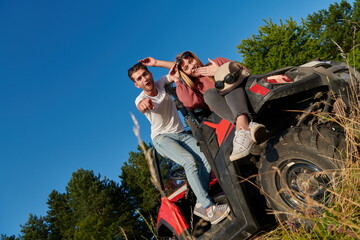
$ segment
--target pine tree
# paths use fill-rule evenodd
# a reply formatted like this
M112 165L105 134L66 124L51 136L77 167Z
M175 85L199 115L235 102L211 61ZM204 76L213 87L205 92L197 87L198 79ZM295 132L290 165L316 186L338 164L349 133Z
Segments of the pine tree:
M37 217L31 214L27 223L22 226L23 239L97 239L135 239L141 236L149 236L148 231L144 231L142 226L135 212L135 207L130 204L129 197L121 186L113 181L106 179L101 179L100 175L96 176L92 171L80 169L73 173L72 177L67 185L65 193L60 193L54 190L50 193L48 201L49 210L47 216L43 217Z
M21 225L21 232L24 233L23 238L25 240L47 240L49 235L49 227L47 222L46 217L38 217L32 214L30 214L29 218L26 224L25 225Z
M15 237L15 235L10 236L4 235L6 234L1 234L0 236L0 240L20 240L20 239Z

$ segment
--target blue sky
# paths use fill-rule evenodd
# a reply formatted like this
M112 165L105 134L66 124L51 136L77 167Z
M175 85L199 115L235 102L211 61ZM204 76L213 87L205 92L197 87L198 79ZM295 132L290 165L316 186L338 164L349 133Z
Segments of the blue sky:
M133 123L129 114L133 112L141 125L141 137L146 143L150 141L149 125L145 117L135 109L134 100L139 91L127 77L127 69L139 59L149 56L170 61L181 51L192 50L205 62L209 58L221 57L241 61L236 48L240 41L258 33L258 27L264 25L263 19L272 19L276 22L292 17L297 21L318 10L328 8L329 4L340 1L309 0L297 1L282 0L264 1L196 1L192 0L172 1L167 0L151 1L110 0L106 1L83 0L73 1L18 0L14 1L0 0L0 190L0 234L15 235L20 234L20 224L25 224L30 213L45 216L47 209L46 200L53 189L63 193L73 172L80 168L86 169L118 182L122 164L127 161L129 151L136 151L137 140L132 131ZM166 69L152 69L155 78L167 73Z

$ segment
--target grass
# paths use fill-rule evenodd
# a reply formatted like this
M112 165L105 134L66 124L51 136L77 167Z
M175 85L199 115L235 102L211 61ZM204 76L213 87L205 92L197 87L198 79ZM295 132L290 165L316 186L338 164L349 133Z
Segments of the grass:
M298 227L289 222L280 223L276 229L261 236L255 239L263 240L278 239L292 239L296 240L315 239L360 239L360 206L359 202L360 174L359 161L353 162L350 161L345 169L344 168L341 174L341 180L332 192L334 200L330 206L321 206L325 210L321 216L315 216L310 213L303 215L297 214L296 218L301 218L306 221L311 221L314 223L314 227L310 230L304 226ZM359 156L357 156L358 161Z

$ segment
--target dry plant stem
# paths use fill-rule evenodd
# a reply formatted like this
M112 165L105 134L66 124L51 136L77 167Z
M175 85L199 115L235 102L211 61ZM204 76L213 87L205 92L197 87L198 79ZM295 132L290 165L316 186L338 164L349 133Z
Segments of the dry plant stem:
M138 213L144 220L146 224L154 236L156 235L154 231L154 227L152 227L156 225L154 223L152 217L150 217L150 219L151 223L149 223L141 213L139 210L136 210L137 213L138 211ZM143 238L145 239L144 236Z
M118 227L120 228L122 235L123 233L123 235L125 239L126 240L128 240L127 236L124 230L121 226Z
M151 155L151 149L147 150L144 143L141 139L140 134L140 127L137 120L133 114L131 112L130 114L135 125L134 124L133 129L134 133L138 140L138 142L140 146L144 153L145 157L146 160L149 167L150 172L151 176L151 180L154 185L159 191L162 197L165 197L165 194L162 189L161 186L156 177L155 169Z

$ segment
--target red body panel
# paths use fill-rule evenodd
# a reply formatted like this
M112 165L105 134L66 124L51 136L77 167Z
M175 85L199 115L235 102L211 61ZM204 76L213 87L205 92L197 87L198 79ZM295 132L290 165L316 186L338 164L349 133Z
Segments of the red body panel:
M225 139L226 139L233 128L234 126L235 125L231 123L224 119L223 119L217 124L213 123L204 121L204 124L208 125L210 127L215 129L216 137L217 137L218 145L221 146L221 145Z
M189 227L180 210L175 204L165 197L161 197L161 204L158 215L157 224L158 225L161 220L165 221L166 222L172 227L175 232L177 236L181 235L185 230L189 228Z
M270 90L258 84L256 84L249 89L249 90L257 94L264 95L266 95L269 91L270 93Z

